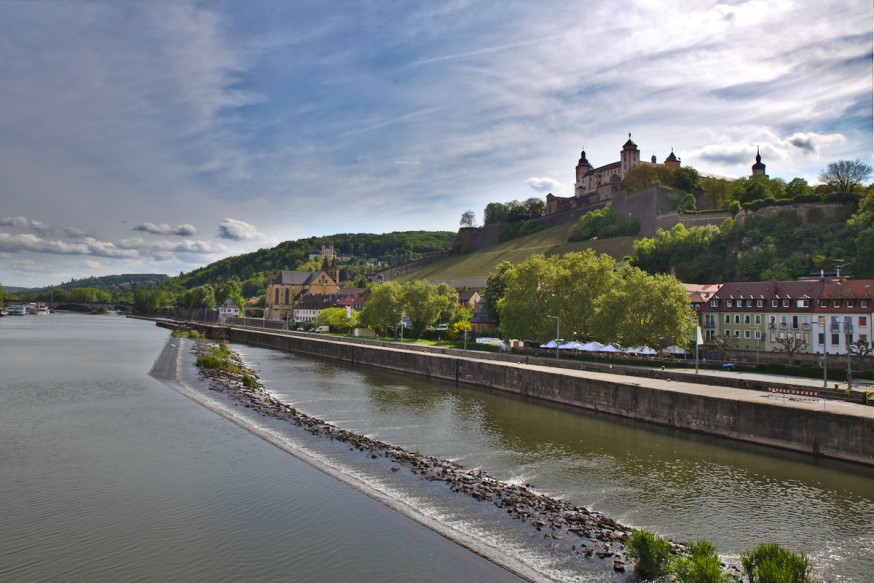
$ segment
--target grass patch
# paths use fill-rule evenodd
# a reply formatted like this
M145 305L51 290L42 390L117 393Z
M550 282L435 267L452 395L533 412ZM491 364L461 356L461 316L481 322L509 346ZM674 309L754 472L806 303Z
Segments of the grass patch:
M662 576L668 572L671 547L670 542L663 538L658 536L651 532L634 529L626 544L629 555L634 562L636 572L643 578L654 578Z
M196 362L197 367L202 368L222 370L239 374L242 373L241 369L224 359L213 356L206 355L197 357Z
M572 251L581 251L590 248L600 254L605 253L619 260L632 253L634 237L620 237L603 240L569 243L567 239L576 228L576 222L547 228L531 234L462 256L453 256L421 268L399 277L396 281L470 279L480 279L484 281L502 261L506 260L514 264L520 263L537 252L546 255L562 254Z
M759 545L751 551L741 553L741 559L742 567L750 583L811 583L815 580L811 576L813 566L804 554L800 555L787 550L775 543L764 543Z
M715 546L707 540L699 540L687 547L689 557L678 557L671 563L671 570L678 583L727 583L732 580L729 574L723 572Z

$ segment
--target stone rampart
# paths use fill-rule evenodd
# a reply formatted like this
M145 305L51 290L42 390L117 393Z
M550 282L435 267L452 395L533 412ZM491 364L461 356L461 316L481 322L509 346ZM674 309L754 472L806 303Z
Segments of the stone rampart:
M459 383L464 383L675 428L870 465L874 465L874 418L837 413L833 411L795 408L768 402L749 401L660 389L621 375L571 374L559 367L548 369L531 367L505 355L485 354L472 357L451 350L397 348L388 343L359 339L336 339L308 334L281 334L252 329L204 326L204 331L211 337L336 360L353 366L365 365ZM649 371L640 376L656 377L660 371ZM522 357L526 361L541 360Z

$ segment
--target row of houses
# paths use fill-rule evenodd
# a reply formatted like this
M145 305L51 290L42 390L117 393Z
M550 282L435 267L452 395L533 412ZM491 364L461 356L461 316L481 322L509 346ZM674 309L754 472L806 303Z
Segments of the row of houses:
M874 281L822 276L794 281L737 282L709 285L687 285L691 306L695 310L705 344L716 344L719 337L730 338L732 347L737 350L766 352L785 350L788 343L798 354L846 354L855 347L871 346L874 328ZM360 311L366 303L369 293L366 288L341 288L336 279L336 271L330 268L317 272L281 271L267 287L265 318L310 323L326 308L349 308ZM459 301L473 312L471 323L475 333L491 331L496 327L496 316L488 311L478 293L472 290L461 290Z
M750 351L785 351L787 344L793 346L799 354L846 354L856 346L856 350L871 346L874 311L874 280L853 280L837 277L821 278L794 281L732 282L714 286L689 286L690 301L697 314L705 344L714 344L719 336L731 337L735 349Z
M366 288L355 288L341 287L333 270L329 268L318 272L294 271L281 271L267 287L265 298L265 319L284 320L302 323L313 323L321 311L328 308L348 308L360 311L365 307L370 291ZM459 290L459 303L474 311L482 299L475 290Z

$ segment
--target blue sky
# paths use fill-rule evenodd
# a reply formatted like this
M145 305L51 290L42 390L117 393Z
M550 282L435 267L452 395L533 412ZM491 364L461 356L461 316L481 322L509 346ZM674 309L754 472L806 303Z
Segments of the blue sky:
M758 145L771 177L815 179L827 162L847 158L872 162L872 3L868 0L807 2L784 0L654 2L568 1L506 2L300 1L174 2L0 2L0 283L9 286L47 285L90 275L185 272L219 259L306 236L421 229L456 230L462 212L472 209L480 220L486 203L572 192L573 172L583 146L595 166L615 161L630 131L644 158L664 159L671 151L701 172L734 177L749 175Z

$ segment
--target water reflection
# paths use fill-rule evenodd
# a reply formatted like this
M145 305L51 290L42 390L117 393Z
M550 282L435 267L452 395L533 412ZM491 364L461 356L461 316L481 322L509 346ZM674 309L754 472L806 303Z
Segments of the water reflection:
M284 400L311 414L344 427L412 450L478 467L500 479L533 484L540 490L607 513L627 523L689 541L705 537L730 556L764 541L774 541L817 558L822 575L833 579L863 581L874 568L874 473L871 469L748 444L657 427L494 392L361 367L350 367L293 355L240 347L262 370L269 389ZM326 367L334 369L330 375L323 374Z

